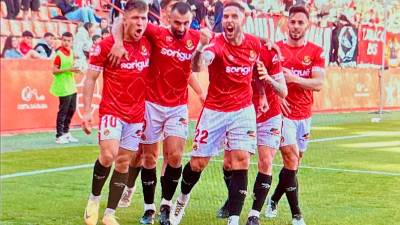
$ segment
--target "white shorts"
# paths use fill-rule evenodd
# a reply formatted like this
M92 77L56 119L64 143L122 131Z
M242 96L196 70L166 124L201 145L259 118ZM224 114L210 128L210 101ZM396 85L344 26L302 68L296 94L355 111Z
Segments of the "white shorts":
M169 136L173 136L180 137L187 140L188 134L188 110L187 105L182 105L174 107L168 107L159 105L146 101L145 104L145 115L144 134L142 138L141 143L146 144L151 144L156 143L164 139Z
M116 117L111 115L105 115L100 118L99 131L99 141L108 140L119 140L120 142L119 147L132 151L137 151L141 139L143 127L143 123L127 123Z
M193 142L192 156L205 157L209 157L219 155L220 149L231 150L244 150L254 154L256 147L256 116L254 106L250 106L233 112L225 112L215 111L204 107L200 117L195 132L195 136Z
M282 124L283 119L281 114L280 114L271 118L264 122L258 123L257 124L257 145L261 146L265 146L278 150L280 145L281 140L281 136Z
M287 118L284 117L283 121L282 130L282 135L281 146L284 146L296 144L300 152L305 152L307 149L308 143L310 139L311 123L311 118L300 120L291 120Z

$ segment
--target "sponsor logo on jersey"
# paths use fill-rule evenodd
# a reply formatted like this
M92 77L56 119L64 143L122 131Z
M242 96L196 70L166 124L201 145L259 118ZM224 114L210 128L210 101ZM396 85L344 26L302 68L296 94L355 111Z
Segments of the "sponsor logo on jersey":
M249 56L249 60L251 61L255 61L257 57L257 53L253 50L250 50Z
M309 66L312 62L311 57L309 56L304 56L302 63L304 66Z
M174 50L163 48L161 50L161 54L164 55L172 57L176 57L179 61L186 61L191 60L192 56L192 54L188 53L181 52L180 50Z
M192 41L193 40L187 40L186 45L185 47L189 50L193 50L194 49L194 45Z
M149 59L144 60L146 61L140 61L136 60L133 62L125 62L120 64L120 68L122 69L135 70L141 71L145 68L149 67Z
M141 53L143 56L147 56L149 54L146 47L142 45Z
M248 132L247 130L247 135L250 137L255 138L256 136L256 132L254 131L249 130Z
M227 66L226 69L226 73L239 73L243 75L247 75L251 72L251 68L249 67L239 67L231 66Z
M303 70L299 70L292 68L291 70L294 75L300 77L309 77L311 72L311 70L309 69Z

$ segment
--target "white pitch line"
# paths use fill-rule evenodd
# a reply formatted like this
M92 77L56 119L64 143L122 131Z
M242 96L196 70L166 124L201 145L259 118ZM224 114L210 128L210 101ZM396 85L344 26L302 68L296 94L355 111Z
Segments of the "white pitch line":
M41 174L57 172L61 172L73 170L93 167L93 164L81 164L83 165L70 166L55 168L50 169L38 170L27 172L23 172L4 175L0 176L0 180L18 177L29 176ZM353 173L372 174L379 175L396 176L400 176L400 173L386 172L381 171L361 170L346 169L338 168L312 167L314 166L301 166L301 168L309 169L324 170L328 171L345 172ZM324 138L312 140L310 142L323 142L339 140L352 139L370 136L372 135L364 134L363 135L341 136L342 137ZM223 160L213 159L210 161L217 162L223 162ZM253 162L250 164L257 164L257 162ZM273 165L276 166L283 166L281 165ZM191 156L189 154L185 156ZM162 157L159 158L162 159Z

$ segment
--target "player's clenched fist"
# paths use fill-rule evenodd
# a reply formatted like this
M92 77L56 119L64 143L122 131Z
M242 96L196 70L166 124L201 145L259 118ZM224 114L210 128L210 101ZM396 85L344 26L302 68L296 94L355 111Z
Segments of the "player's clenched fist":
M207 28L203 28L202 30L201 28L200 34L201 32L200 37L200 44L203 46L207 45L209 43L212 36L212 32Z
M83 114L82 125L82 129L84 132L84 133L88 135L91 134L92 122L92 116L90 112Z

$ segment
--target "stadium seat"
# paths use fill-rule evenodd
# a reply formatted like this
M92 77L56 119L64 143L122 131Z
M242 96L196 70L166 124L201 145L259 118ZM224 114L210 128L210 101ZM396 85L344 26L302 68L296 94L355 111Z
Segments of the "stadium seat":
M20 20L9 20L10 30L12 35L17 36L21 36L23 31L22 29L22 25Z
M42 5L42 7L40 7L39 12L39 16L40 20L48 21L50 19L49 14L49 10L47 6Z
M45 22L37 21L33 21L33 31L35 34L35 36L39 37L43 37L45 32L46 32Z
M57 23L58 25L58 33L57 35L61 37L64 32L70 31L70 30L69 26L67 22L61 22L61 21Z
M5 19L1 19L0 22L1 20L1 25L0 23L1 29L0 28L1 34L0 32L1 36L9 36L11 33L9 24L9 20Z
M50 22L45 22L46 30L48 32L50 32L54 34L54 35L58 35L58 33L57 26L58 28L57 22L52 22L48 21Z
M33 30L32 21L30 20L26 21L21 21L22 29L22 31L30 31L32 32Z

